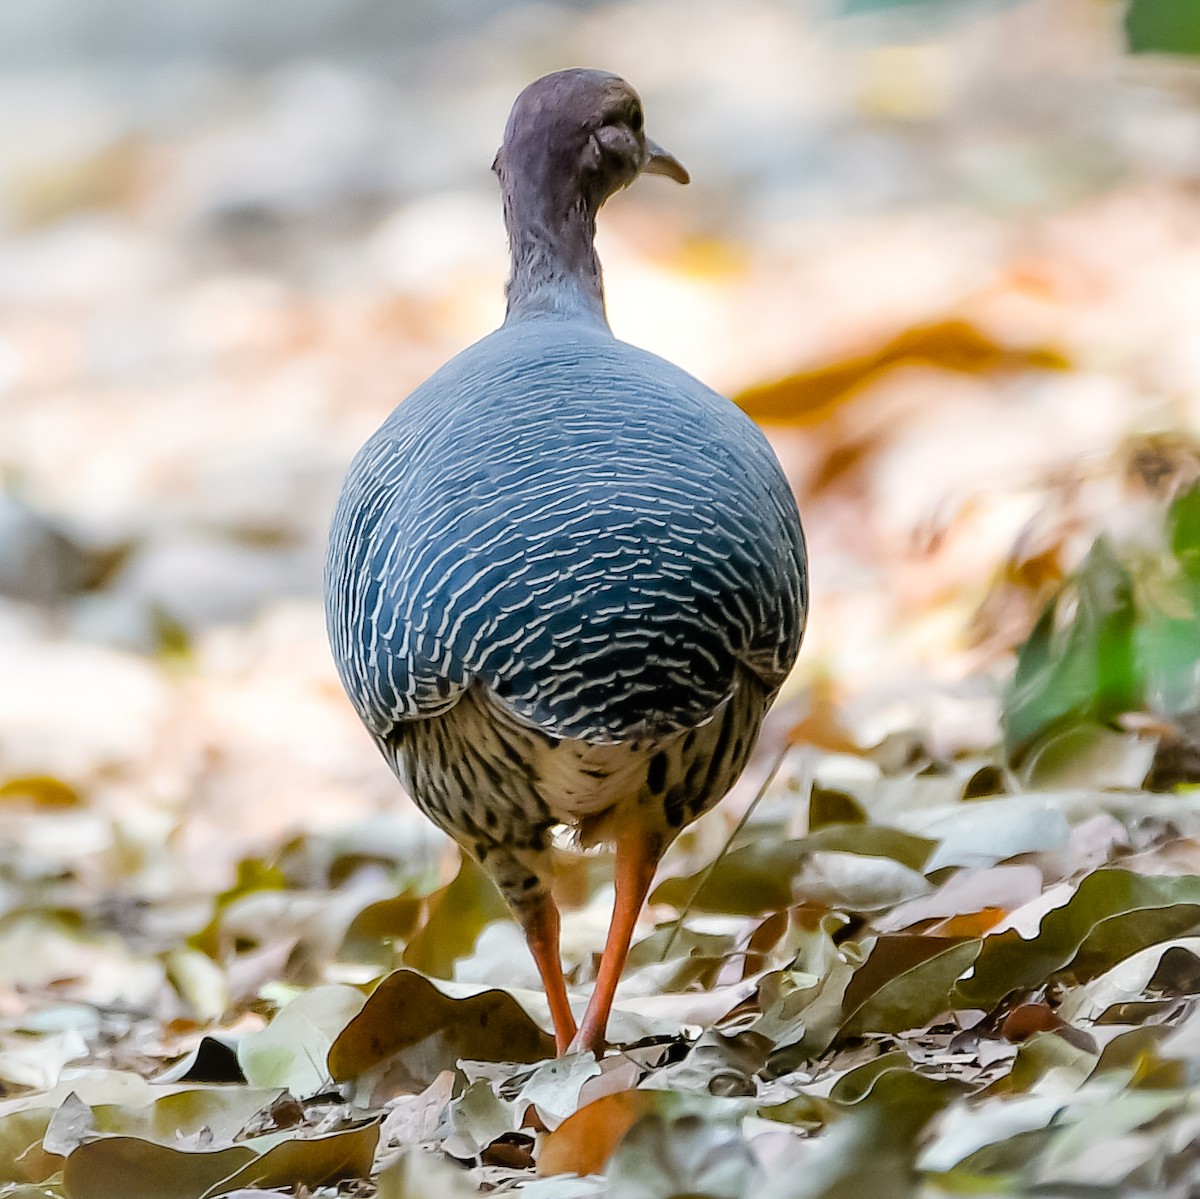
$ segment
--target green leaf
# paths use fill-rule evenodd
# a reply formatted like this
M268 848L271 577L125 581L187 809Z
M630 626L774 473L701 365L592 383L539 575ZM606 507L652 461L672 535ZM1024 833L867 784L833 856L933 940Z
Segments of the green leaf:
M809 801L809 814L808 827L810 832L814 832L827 826L841 824L865 824L869 819L857 800L847 792L823 787L818 784L813 785Z
M1139 667L1145 677L1148 706L1170 717L1190 712L1195 709L1200 698L1200 688L1197 683L1197 663L1200 659L1200 621L1193 615L1185 619L1176 618L1156 607L1146 607L1134 637Z
M1045 1128L1062 1112L1062 1096L1036 1096L1016 1095L985 1098L973 1101L970 1107L960 1104L952 1105L940 1119L934 1136L921 1150L917 1163L921 1170L949 1175L948 1195L1014 1194L1017 1173L1028 1165L1031 1157L1050 1137Z
M362 1125L319 1136L304 1138L294 1137L275 1144L265 1152L211 1186L204 1194L204 1199L212 1199L238 1189L251 1187L263 1189L286 1186L299 1193L348 1180L366 1180L370 1174L379 1137L379 1125L375 1120Z
M326 985L303 993L278 1012L267 1028L241 1038L237 1048L238 1063L251 1087L282 1087L301 1097L311 1095L322 1089L330 1079L326 1061L330 1048L345 1028L364 1006L366 999L356 988L343 985Z
M1167 514L1166 527L1168 542L1172 552L1188 570L1190 574L1200 573L1200 481L1172 501ZM1200 0L1191 0L1190 6L1196 15L1196 28L1200 32ZM1173 7L1177 11L1189 8L1187 0L1177 0ZM1136 0L1133 7L1138 7Z
M993 9L1010 7L1023 0L838 0L838 15L851 16L896 10L918 16L930 23L936 22L942 24L974 15L982 15Z
M1057 1182L1083 1186L1120 1184L1137 1168L1155 1162L1161 1171L1165 1146L1154 1136L1131 1138L1129 1134L1154 1122L1160 1124L1169 1113L1186 1108L1188 1096L1177 1092L1127 1092L1112 1097L1102 1105L1086 1110L1075 1109L1061 1125L1056 1122L1053 1138L1037 1164L1035 1177L1045 1185ZM1121 1149L1114 1162L1113 1147L1119 1145Z
M1193 492L1189 492L1173 505L1167 517L1167 535L1172 544L1173 556L1143 557L1137 577L1138 626L1135 635L1135 648L1147 706L1172 717L1200 707L1200 684L1197 680L1197 663L1200 659L1200 550L1194 544Z
M412 895L405 894L376 901L364 907L351 922L345 935L339 956L351 960L393 965L395 961L392 945L409 941L417 929L425 901Z
M885 10L897 8L910 8L927 7L944 4L945 0L842 0L839 6L841 14L848 15Z
M830 824L805 837L781 842L763 839L750 842L724 855L713 867L687 877L667 879L655 889L651 901L699 911L754 916L787 909L796 901L794 880L815 853L837 853L892 860L909 871L919 872L935 849L936 842L892 828L866 824Z
M1075 981L1086 981L1122 959L1158 941L1181 936L1200 926L1200 876L1145 876L1118 869L1101 869L1086 877L1068 903L1047 913L1035 937L1025 940L1014 929L986 938L971 975L955 987L956 1000L963 1006L990 1009L1010 991L1040 985L1068 967Z
M1097 1063L1098 1057L1072 1044L1055 1032L1036 1032L1021 1044L1010 1071L982 1092L986 1096L999 1096L1023 1094L1032 1091L1036 1084L1053 1071L1070 1076L1074 1085L1078 1086L1091 1074Z
M1129 50L1134 53L1161 53L1191 55L1200 55L1200 0L1131 0L1125 19L1126 34Z
M208 1191L259 1154L243 1144L212 1152L187 1152L133 1137L108 1137L84 1143L71 1154L64 1169L65 1188L71 1199L201 1199Z
M922 1026L935 1016L951 1007L955 985L980 952L981 942L979 938L938 938L901 934L880 937L863 966L856 972L845 994L845 1019L839 1036L858 1035L865 1032L898 1032Z
M216 1144L233 1142L254 1116L270 1108L284 1093L280 1088L255 1089L245 1086L222 1086L187 1089L165 1095L148 1106L104 1104L93 1107L96 1129L103 1133L137 1136L167 1144L203 1134Z
M42 1141L53 1112L50 1107L32 1110L12 1112L0 1117L0 1183L42 1182L60 1169L63 1162L62 1157L43 1151Z
M1121 733L1112 727L1085 720L1059 726L1036 742L1023 762L1018 772L1022 784L1033 790L1067 790L1077 788L1121 787L1136 789L1142 785L1153 763L1156 746L1154 740L1131 733ZM1139 626L1138 636L1145 630Z
M906 1148L908 1143L931 1117L954 1097L967 1091L966 1084L937 1079L916 1073L905 1051L897 1050L880 1056L848 1072L837 1081L830 1092L830 1101L842 1107L860 1110L889 1109L898 1104L904 1112L888 1111L888 1128L883 1134L883 1143Z
M806 854L817 852L839 852L891 859L914 871L922 872L938 842L896 829L880 825L834 824L825 827L800 840Z
M1133 638L1135 619L1132 577L1105 538L1097 539L1076 576L1053 599L1020 649L1014 679L1005 697L1003 720L1006 750L1016 760L1034 740L1059 724L1086 718L1103 723L1140 705L1140 692L1134 661Z
M431 898L429 915L424 925L409 942L403 955L404 964L432 977L453 978L455 962L471 954L480 934L486 926L498 920L511 919L511 914L496 888L479 867L464 854L458 874L452 882Z
M844 1075L834 1087L830 1097L841 1112L803 1160L803 1168L792 1173L785 1190L771 1191L792 1199L862 1199L863 1195L886 1199L903 1199L916 1193L914 1163L918 1140L931 1119L967 1089L963 1085L916 1074L903 1052L885 1055Z
M726 853L713 865L692 875L665 879L652 893L651 903L669 904L682 912L685 908L705 912L717 912L734 915L757 916L787 909L793 902L791 879L800 859L796 841L777 842L757 841Z

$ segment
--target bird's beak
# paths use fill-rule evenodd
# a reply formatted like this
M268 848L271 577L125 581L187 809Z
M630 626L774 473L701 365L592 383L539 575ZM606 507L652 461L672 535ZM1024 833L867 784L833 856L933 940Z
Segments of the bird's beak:
M645 144L646 156L642 171L647 174L654 174L666 176L681 184L688 184L691 178L685 167L671 154L656 143L647 139Z

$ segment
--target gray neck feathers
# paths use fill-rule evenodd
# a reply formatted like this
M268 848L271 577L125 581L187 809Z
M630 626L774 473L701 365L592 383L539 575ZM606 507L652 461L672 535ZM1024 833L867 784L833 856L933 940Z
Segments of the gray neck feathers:
M600 206L581 192L579 179L553 169L554 164L544 160L517 164L514 170L505 162L498 169L503 191L504 217L511 249L511 273L506 289L508 304L505 325L528 318L589 319L607 328L601 270L594 246L596 210Z

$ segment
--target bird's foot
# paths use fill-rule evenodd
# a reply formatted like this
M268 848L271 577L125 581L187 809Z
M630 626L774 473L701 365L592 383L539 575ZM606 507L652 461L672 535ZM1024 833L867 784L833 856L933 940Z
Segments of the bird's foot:
M604 1027L589 1027L587 1017L573 1038L565 1052L567 1054L590 1052L600 1061L609 1047L604 1035ZM560 1056L564 1055L560 1049Z

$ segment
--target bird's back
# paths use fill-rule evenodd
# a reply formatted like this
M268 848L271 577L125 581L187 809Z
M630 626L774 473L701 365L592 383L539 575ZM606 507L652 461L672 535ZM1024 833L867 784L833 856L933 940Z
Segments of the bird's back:
M560 737L607 743L697 726L728 696L738 664L757 675L771 694L784 678L798 651L806 599L802 536L793 497L763 436L736 407L679 369L584 322L533 320L507 325L456 357L403 402L361 450L350 471L335 519L327 571L327 616L339 671L363 719L381 740L397 723L444 713L476 679L519 718Z

